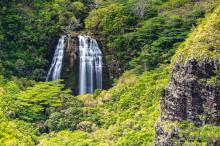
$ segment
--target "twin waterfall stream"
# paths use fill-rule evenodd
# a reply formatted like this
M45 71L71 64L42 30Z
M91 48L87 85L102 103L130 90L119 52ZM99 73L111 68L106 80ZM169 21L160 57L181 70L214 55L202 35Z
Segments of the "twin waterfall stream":
M102 53L100 49L96 40L88 36L82 35L78 35L79 44L78 48L79 52L79 80L78 84L79 88L79 95L89 93L93 94L95 89L102 89L102 64L103 66L102 59ZM56 47L56 48L50 68L47 77L47 81L60 79L62 68L64 55L65 43L65 37L67 36L61 36Z
M78 36L79 40L79 50L80 56L79 54L80 61L79 70L79 94L92 93L94 93L94 89L97 88L102 88L102 54L100 49L96 40L88 37L89 36Z
M65 45L64 40L65 42L65 36L61 36L61 38L60 38L56 47L56 48L53 58L52 63L49 70L47 77L46 81L47 79L47 81L51 80L55 80L60 79L61 72L62 68L63 59L64 55L64 49Z

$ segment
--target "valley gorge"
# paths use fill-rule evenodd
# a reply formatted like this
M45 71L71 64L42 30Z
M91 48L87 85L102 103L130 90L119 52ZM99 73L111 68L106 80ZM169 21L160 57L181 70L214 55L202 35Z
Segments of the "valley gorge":
M20 1L0 1L0 146L7 146L201 146L220 146L220 0L195 0L191 1L185 0L59 0L31 1L22 0Z

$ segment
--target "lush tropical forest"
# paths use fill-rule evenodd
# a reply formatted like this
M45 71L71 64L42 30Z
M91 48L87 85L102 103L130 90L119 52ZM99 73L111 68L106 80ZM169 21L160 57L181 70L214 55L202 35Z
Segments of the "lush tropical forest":
M138 146L201 146L220 146L220 0L214 0L43 0L10 0L0 0L0 146ZM88 77L88 67L85 73L87 78L83 79L83 56L94 60L94 68L90 67L91 75L99 74L95 77ZM59 68L52 68L59 58L61 62L58 78L49 79L50 71L55 73ZM93 45L88 47L92 53L84 54L83 49L89 43ZM88 92L82 89L83 81L89 83ZM102 83L91 83L93 79ZM58 54L57 50L62 48L63 43L63 49ZM88 42L81 42L88 37Z

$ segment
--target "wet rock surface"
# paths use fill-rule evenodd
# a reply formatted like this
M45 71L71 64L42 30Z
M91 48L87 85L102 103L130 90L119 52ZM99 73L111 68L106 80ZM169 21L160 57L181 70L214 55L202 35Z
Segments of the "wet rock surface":
M77 94L78 88L77 84L78 68L77 54L78 48L78 41L77 34L69 34L65 39L65 46L64 61L62 69L62 79L64 79L65 83L65 85L73 91L73 94Z

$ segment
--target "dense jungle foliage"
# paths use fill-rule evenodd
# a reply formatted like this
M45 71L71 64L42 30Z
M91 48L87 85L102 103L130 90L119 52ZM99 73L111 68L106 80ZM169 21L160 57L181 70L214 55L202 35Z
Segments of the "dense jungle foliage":
M219 58L220 28L219 24L220 16L219 0L90 0L34 0L6 1L2 0L0 4L0 146L30 146L34 145L45 146L55 146L76 145L80 146L91 145L110 146L114 145L121 146L149 146L154 145L155 124L160 115L160 98L164 93L164 89L168 83L172 65L177 59L178 55L182 52L184 59L195 57L202 58L205 54L212 58ZM65 87L63 80L44 82L47 73L52 51L57 42L58 37L63 33L85 32L96 37L102 38L100 42L106 63L111 75L112 88L105 90L97 89L93 95L73 96L71 90ZM186 121L184 124L176 122L165 124L170 129L178 125L183 129L181 134L188 138L184 145L196 145L200 144L207 145L211 140L220 138L219 127L209 125L201 127L196 127L191 123ZM209 81L213 84L220 84L217 76ZM210 131L208 136L205 132Z
M0 72L7 77L14 75L20 77L24 77L37 80L42 80L46 74L49 63L47 59L50 54L48 54L48 48L53 47L56 39L60 34L64 32L68 32L77 28L83 27L83 21L92 7L92 1L88 0L75 1L69 0L57 0L53 1L49 0L43 1L37 0L29 1L23 0L19 2L15 1L0 2L0 41L1 47L0 58L1 62L0 67Z

